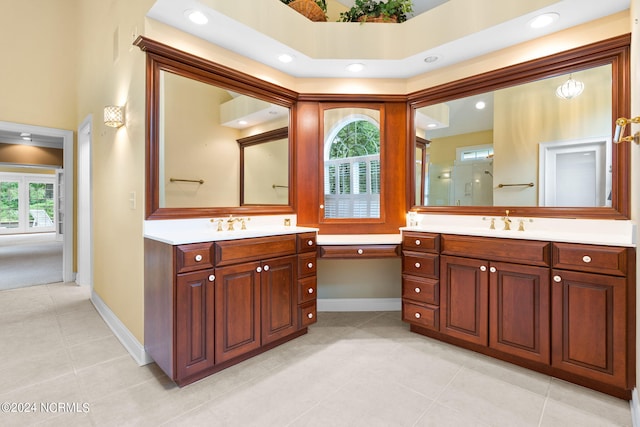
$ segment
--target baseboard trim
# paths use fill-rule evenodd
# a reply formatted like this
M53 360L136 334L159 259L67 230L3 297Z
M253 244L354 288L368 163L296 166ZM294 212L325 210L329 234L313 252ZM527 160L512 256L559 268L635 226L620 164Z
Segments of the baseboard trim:
M330 299L317 299L317 311L322 312L334 312L341 311L345 312L356 311L401 311L401 298L332 298Z
M636 427L640 427L640 402L637 389L638 388L634 388L632 392L632 398L630 402L631 415L632 419L632 426Z
M147 353L142 345L128 329L117 317L98 295L92 289L91 296L91 301L94 306L102 318L114 334L137 363L141 366L154 362Z

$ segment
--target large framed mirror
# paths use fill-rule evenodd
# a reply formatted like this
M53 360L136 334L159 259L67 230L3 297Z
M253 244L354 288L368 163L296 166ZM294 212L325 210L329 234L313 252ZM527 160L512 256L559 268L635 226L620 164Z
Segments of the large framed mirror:
M293 159L293 142L288 129L295 115L294 107L297 94L281 87L142 37L135 42L147 54L147 168L146 219L166 219L214 216L233 213L244 214L274 214L293 213L294 187L292 179ZM284 136L277 145L277 155L270 159L271 164L265 167L256 156L249 155L254 163L247 165L243 163L244 151L238 141L249 140L267 134L282 133L284 128ZM260 196L262 188L247 188L258 183L274 180L273 176L255 176L250 180L243 180L250 168L253 174L270 174L275 170L279 170L277 197L267 199ZM246 194L253 194L251 202L243 199Z
M412 210L423 212L467 214L498 215L509 209L512 215L624 219L629 217L629 174L630 150L628 144L612 144L612 137L616 118L629 116L629 36L623 36L562 53L410 94L412 141L411 158Z

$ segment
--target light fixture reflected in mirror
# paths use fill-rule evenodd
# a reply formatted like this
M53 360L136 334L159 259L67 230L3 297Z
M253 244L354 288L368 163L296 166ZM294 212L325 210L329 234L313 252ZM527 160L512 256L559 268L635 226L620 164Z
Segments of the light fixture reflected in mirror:
M569 79L564 83L557 88L556 92L556 96L562 99L570 99L574 98L578 96L583 92L584 88L584 83L576 80L570 75Z
M624 134L626 125L630 123L636 124L640 124L640 116L632 118L618 118L616 121L616 127L613 142L617 144L624 141L629 142L633 141L637 144L640 144L640 132L636 132L634 135L630 135L626 137L621 136Z
M111 127L118 128L124 125L124 109L120 106L116 106L110 105L104 107L104 124Z

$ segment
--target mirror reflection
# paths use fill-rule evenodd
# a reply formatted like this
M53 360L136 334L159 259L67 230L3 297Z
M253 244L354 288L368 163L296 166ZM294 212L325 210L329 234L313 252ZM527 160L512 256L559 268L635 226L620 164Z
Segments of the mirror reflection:
M289 126L289 108L163 70L160 74L158 157L159 208L236 207L241 205L240 171L241 167L239 139ZM287 189L271 188L272 184L289 186L289 146L287 138L269 147L269 156L262 156L258 149L250 150L248 163L244 169L246 174L252 178L245 181L245 194L250 195L244 203L289 205L289 193ZM264 182L269 182L269 188L253 187ZM277 176L271 176L277 170Z
M612 65L601 66L415 109L414 121L416 129L415 158L415 196L417 206L513 206L596 207L611 206L612 172L611 121L612 115Z

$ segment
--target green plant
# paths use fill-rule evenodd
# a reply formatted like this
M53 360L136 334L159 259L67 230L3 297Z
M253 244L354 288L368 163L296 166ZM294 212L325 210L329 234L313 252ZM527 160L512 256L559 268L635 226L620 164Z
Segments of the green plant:
M327 11L326 0L314 0L315 3L326 13ZM296 0L281 0L284 4L288 4Z
M367 0L356 0L354 6L347 11L340 14L339 22L363 22L370 18L382 17L386 20L392 21L394 16L398 22L403 22L407 20L407 15L413 12L412 0L389 0L385 1Z

